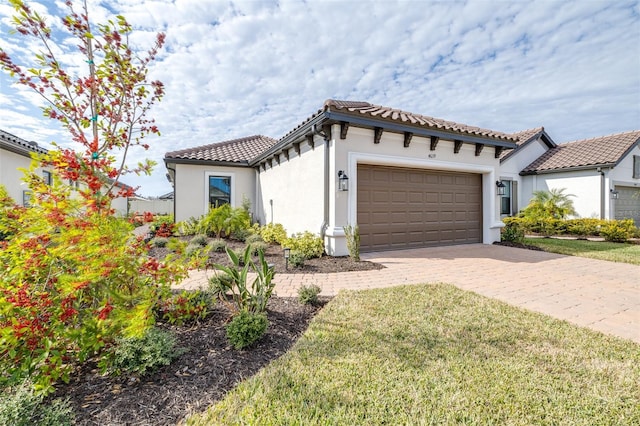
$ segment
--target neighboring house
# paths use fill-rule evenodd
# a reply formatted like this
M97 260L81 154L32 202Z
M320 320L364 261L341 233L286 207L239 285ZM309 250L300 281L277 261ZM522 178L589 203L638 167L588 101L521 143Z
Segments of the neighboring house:
M24 174L20 169L29 169L31 162L31 153L46 154L47 150L41 147L35 142L30 142L13 135L7 132L0 130L0 184L4 185L14 202L20 205L29 205L30 192L27 186L23 181ZM41 169L38 171L50 184L51 180L51 170Z
M28 206L30 196L30 192L26 184L22 181L24 174L20 169L29 169L31 162L31 153L47 154L48 150L40 146L35 142L30 142L20 138L5 131L0 130L0 184L4 185L12 199L19 205ZM116 210L119 214L125 215L127 212L127 199L121 197L112 200L112 208ZM49 185L52 180L51 171L46 169L37 169ZM118 181L117 186L123 188L130 188L125 184Z
M504 151L516 148L519 138L512 135L361 102L328 100L321 109L277 141L261 135L167 153L164 160L174 187L176 222L203 215L211 206L227 202L234 206L242 205L243 197L251 202L253 216L262 224L271 222L283 224L290 234L307 230L323 235L327 254L344 256L347 252L343 226L359 225L362 251L368 251L469 243L492 243L500 238L500 197L496 195L496 184L500 175L500 157Z
M524 193L530 197L533 191L566 188L565 193L574 194L573 203L579 217L592 217L608 219L632 218L640 227L640 130L566 143L552 147L536 158L534 157L520 172Z

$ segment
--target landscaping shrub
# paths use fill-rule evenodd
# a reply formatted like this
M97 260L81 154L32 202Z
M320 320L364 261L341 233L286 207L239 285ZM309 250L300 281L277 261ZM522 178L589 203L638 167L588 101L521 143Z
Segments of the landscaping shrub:
M214 236L220 239L223 235L228 237L242 230L250 228L250 217L248 212L242 208L233 208L228 204L224 204L218 207L211 208L201 221L199 226L200 231L210 236Z
M201 247L205 247L207 244L207 237L204 235L195 235L189 242L190 245L197 245Z
M604 237L606 241L615 242L624 242L633 236L636 230L635 224L632 219L626 219L624 220L616 220L606 221L600 230L600 235Z
M173 216L169 215L170 216L157 216L151 224L149 229L150 229L151 234L157 237L163 237L167 238L173 236L175 230L175 226Z
M242 310L233 318L226 327L226 336L230 343L234 348L239 350L249 346L261 338L266 332L268 325L267 316L263 313L255 313Z
M226 247L227 247L227 242L223 239L214 239L209 242L209 247L210 251L219 252L224 252Z
M571 219L566 221L566 229L569 234L578 236L583 238L587 236L599 236L601 226L605 223L602 219L588 218L580 218L578 219Z
M275 243L282 244L287 237L287 233L282 224L277 223L275 224L271 223L259 228L260 235L265 242L270 243Z
M565 188L561 188L548 191L533 191L533 197L529 203L521 213L522 216L536 219L543 218L564 219L568 216L577 214L574 208L573 201L569 198L576 196L571 194L564 194Z
M176 228L178 229L178 233L182 236L186 236L195 235L199 232L200 228L200 220L193 217L190 217L188 220L180 222L176 224Z
M303 255L307 259L319 257L324 254L324 243L322 238L310 232L306 231L304 233L294 234L289 238L286 239L281 243L282 247L290 248L292 252L295 251Z
M253 232L245 239L245 243L250 244L257 242L264 242L264 241L259 232L257 233L253 233Z
M306 256L302 253L298 251L293 250L290 252L289 263L290 265L295 268L303 268L307 259Z
M257 256L259 251L266 252L270 245L263 241L258 241L250 244L247 246L251 247L251 252L252 254Z
M349 256L355 261L360 261L360 238L359 229L358 225L353 226L349 225L343 228L345 233L347 247L349 252Z
M189 243L186 247L185 249L185 253L188 258L194 258L203 252L203 247L199 244L193 244Z
M260 313L266 311L266 305L273 292L275 285L273 278L275 274L274 269L267 264L263 252L259 252L257 264L251 259L251 247L247 246L240 256L227 248L226 252L233 266L230 267L218 264L214 265L222 277L217 284L224 287L218 290L218 298L227 305L232 312L247 311L253 313ZM252 281L247 283L249 271L253 273Z
M151 241L154 246L160 248L165 248L168 243L168 238L160 237L156 237Z
M75 423L74 413L69 400L57 399L51 400L44 404L44 395L34 393L33 386L30 382L24 382L19 385L3 389L0 395L0 425L25 426L37 425L42 426L64 426L71 425Z
M190 291L184 290L179 294L165 297L160 300L157 307L158 314L158 318L169 323L179 325L203 319L207 316L211 304L211 300L208 294L200 290Z
M155 328L149 328L141 337L123 337L116 340L115 345L111 350L109 354L103 358L101 365L102 369L116 375L125 374L131 374L144 375L162 366L168 365L176 358L185 352L176 348L176 338L169 332Z
M253 231L249 228L241 228L243 229L238 229L233 231L230 236L232 239L243 242L246 242L246 240L249 236L253 235Z
M501 236L501 241L504 241L518 243L523 243L525 234L524 230L517 219L518 218L506 218L502 221L505 223L505 227L502 229Z
M322 290L318 285L313 284L308 286L304 285L299 288L297 294L298 292L298 301L303 304L316 304L318 301L318 296Z

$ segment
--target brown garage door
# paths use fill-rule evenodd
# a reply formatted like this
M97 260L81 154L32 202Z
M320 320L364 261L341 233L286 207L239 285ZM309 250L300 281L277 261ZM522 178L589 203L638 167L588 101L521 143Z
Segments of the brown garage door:
M615 188L618 192L618 197L615 201L615 205L614 209L615 215L615 219L634 219L636 226L640 226L640 188L615 186Z
M482 242L482 204L481 175L476 174L390 167L371 165L358 165L357 188L357 220L360 230L362 252L370 251L471 243Z

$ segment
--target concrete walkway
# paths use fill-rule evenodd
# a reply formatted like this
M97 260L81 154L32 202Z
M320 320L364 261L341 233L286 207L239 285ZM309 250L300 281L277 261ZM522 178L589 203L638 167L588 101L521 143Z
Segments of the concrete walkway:
M323 295L335 295L342 289L356 290L387 287L405 284L447 282L461 288L517 306L542 313L599 331L640 342L640 266L618 263L491 245L474 244L456 246L395 251L366 254L361 258L386 266L382 270L328 274L276 274L276 293L280 296L296 296L298 288L303 285L317 284L321 287ZM204 271L194 271L189 278L181 283L180 288L191 288L206 287L207 275Z

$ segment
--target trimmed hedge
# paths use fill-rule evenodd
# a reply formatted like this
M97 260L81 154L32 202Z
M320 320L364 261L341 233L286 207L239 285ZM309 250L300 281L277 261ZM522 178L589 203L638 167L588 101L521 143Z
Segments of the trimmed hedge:
M561 220L549 218L547 219L535 219L523 217L508 217L503 219L505 226L503 233L502 239L506 241L513 241L513 236L516 235L531 233L541 234L547 236L570 235L579 237L594 236L599 236L604 237L606 241L623 242L635 236L640 235L640 230L635 225L633 219L615 220L606 220L589 218Z

